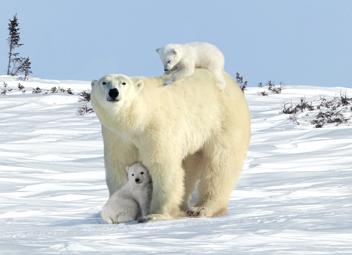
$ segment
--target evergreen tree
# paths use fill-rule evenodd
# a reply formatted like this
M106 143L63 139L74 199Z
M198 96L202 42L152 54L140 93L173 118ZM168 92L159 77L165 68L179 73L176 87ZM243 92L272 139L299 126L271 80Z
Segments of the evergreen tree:
M24 79L28 79L28 75L32 73L31 68L31 62L29 58L20 57L18 52L15 52L16 48L18 48L24 44L20 44L20 34L19 29L20 31L18 19L16 14L13 18L9 20L8 28L9 30L9 36L8 38L9 48L8 63L7 74L12 76L17 75L21 73L24 75Z
M245 79L244 81L243 75L242 77L239 72L236 72L236 77L235 77L238 84L239 84L242 91L245 91L247 87L248 83Z
M20 39L19 25L17 17L17 13L13 18L9 20L8 28L9 30L9 35L8 39L9 47L8 64L7 73L9 75L16 75L18 72L18 66L20 66L23 60L23 59L19 57L19 53L15 52L15 49L21 46Z
M31 68L31 62L28 56L27 58L25 58L21 66L20 72L24 74L24 80L27 80L29 75L32 73Z

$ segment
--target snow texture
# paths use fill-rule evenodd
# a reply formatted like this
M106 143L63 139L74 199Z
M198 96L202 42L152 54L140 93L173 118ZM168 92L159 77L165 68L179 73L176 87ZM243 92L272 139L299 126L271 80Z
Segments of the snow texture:
M17 89L18 81L12 77L0 76L0 88L4 80L14 90L0 97L0 254L204 254L328 254L352 254L352 126L332 126L317 129L308 124L295 125L286 115L281 113L284 103L304 97L308 99L319 96L339 96L341 92L352 96L352 89L299 86L287 86L280 95L259 96L259 88L250 88L245 92L251 108L253 134L249 154L239 183L232 195L227 216L208 219L184 219L141 224L123 224L113 225L103 224L99 213L108 196L104 173L102 140L99 123L94 113L79 116L77 112L79 91L91 89L89 82L40 80L20 81L26 89L38 87L49 89L54 86L71 87L76 95L20 93Z

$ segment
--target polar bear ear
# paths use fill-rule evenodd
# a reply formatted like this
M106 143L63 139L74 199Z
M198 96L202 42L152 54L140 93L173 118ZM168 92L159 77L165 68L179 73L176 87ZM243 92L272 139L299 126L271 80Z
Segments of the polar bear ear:
M128 175L129 170L129 166L126 166L125 170Z
M140 90L143 88L144 84L143 80L139 79L138 78L135 82L136 87Z
M171 54L177 55L178 52L177 49L174 48L170 50Z
M91 85L92 87L97 84L97 80L92 80Z
M158 53L160 53L161 49L162 48L157 48L156 51Z

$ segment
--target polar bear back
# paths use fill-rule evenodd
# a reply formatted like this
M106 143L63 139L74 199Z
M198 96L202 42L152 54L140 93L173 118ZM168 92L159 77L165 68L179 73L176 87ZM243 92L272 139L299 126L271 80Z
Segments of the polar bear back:
M192 42L194 43L183 44L182 48L184 59L186 59L190 57L194 59L195 61L195 66L199 68L207 68L215 66L222 69L224 68L224 57L221 51L214 45L209 43L201 42Z
M245 135L244 139L249 141L249 135L248 128L250 120L249 115L249 110L243 93L237 84L229 75L225 73L225 80L227 85L224 91L218 89L215 78L209 70L205 69L196 69L193 75L177 81L168 86L163 86L163 77L151 78L143 78L145 86L140 96L144 99L149 111L158 112L158 114L152 114L157 117L157 121L162 127L166 120L164 128L168 129L169 127L180 128L187 130L185 140L200 140L192 142L195 150L203 140L207 140L213 134L219 132L224 128L234 128ZM173 109L172 114L166 109ZM211 128L207 123L212 122Z
M237 105L240 110L247 109L247 104L243 93L236 82L232 78L231 76L225 73L225 79L228 86L225 93L220 92L217 87L215 78L209 70L201 68L195 70L193 75L184 79L175 81L175 82L167 86L164 85L165 76L155 77L150 78L146 77L142 77L145 86L140 95L145 99L149 99L151 101L158 102L158 104L153 103L152 105L158 105L173 104L178 108L182 107L182 102L186 102L185 107L194 107L205 106L209 108L213 107L211 103L214 99L218 100L220 96L223 103L216 105Z

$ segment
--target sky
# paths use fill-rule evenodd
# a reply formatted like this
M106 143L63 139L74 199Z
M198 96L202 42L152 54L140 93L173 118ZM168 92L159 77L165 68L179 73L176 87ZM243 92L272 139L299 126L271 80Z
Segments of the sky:
M189 0L167 1L156 0L150 1L127 0L123 1L103 0L95 1L85 0L1 0L0 17L0 74L6 74L8 47L8 21L16 12L20 21L22 47L18 50L23 57L29 56L32 62L33 76L50 79L71 80L92 80L109 73L120 73L139 76L154 76L162 74L162 65L155 49L168 43L183 43L195 41L206 41L217 45L224 53L226 71L233 75L239 71L252 86L270 80L287 84L334 86L352 86L352 1L346 0L239 0Z

